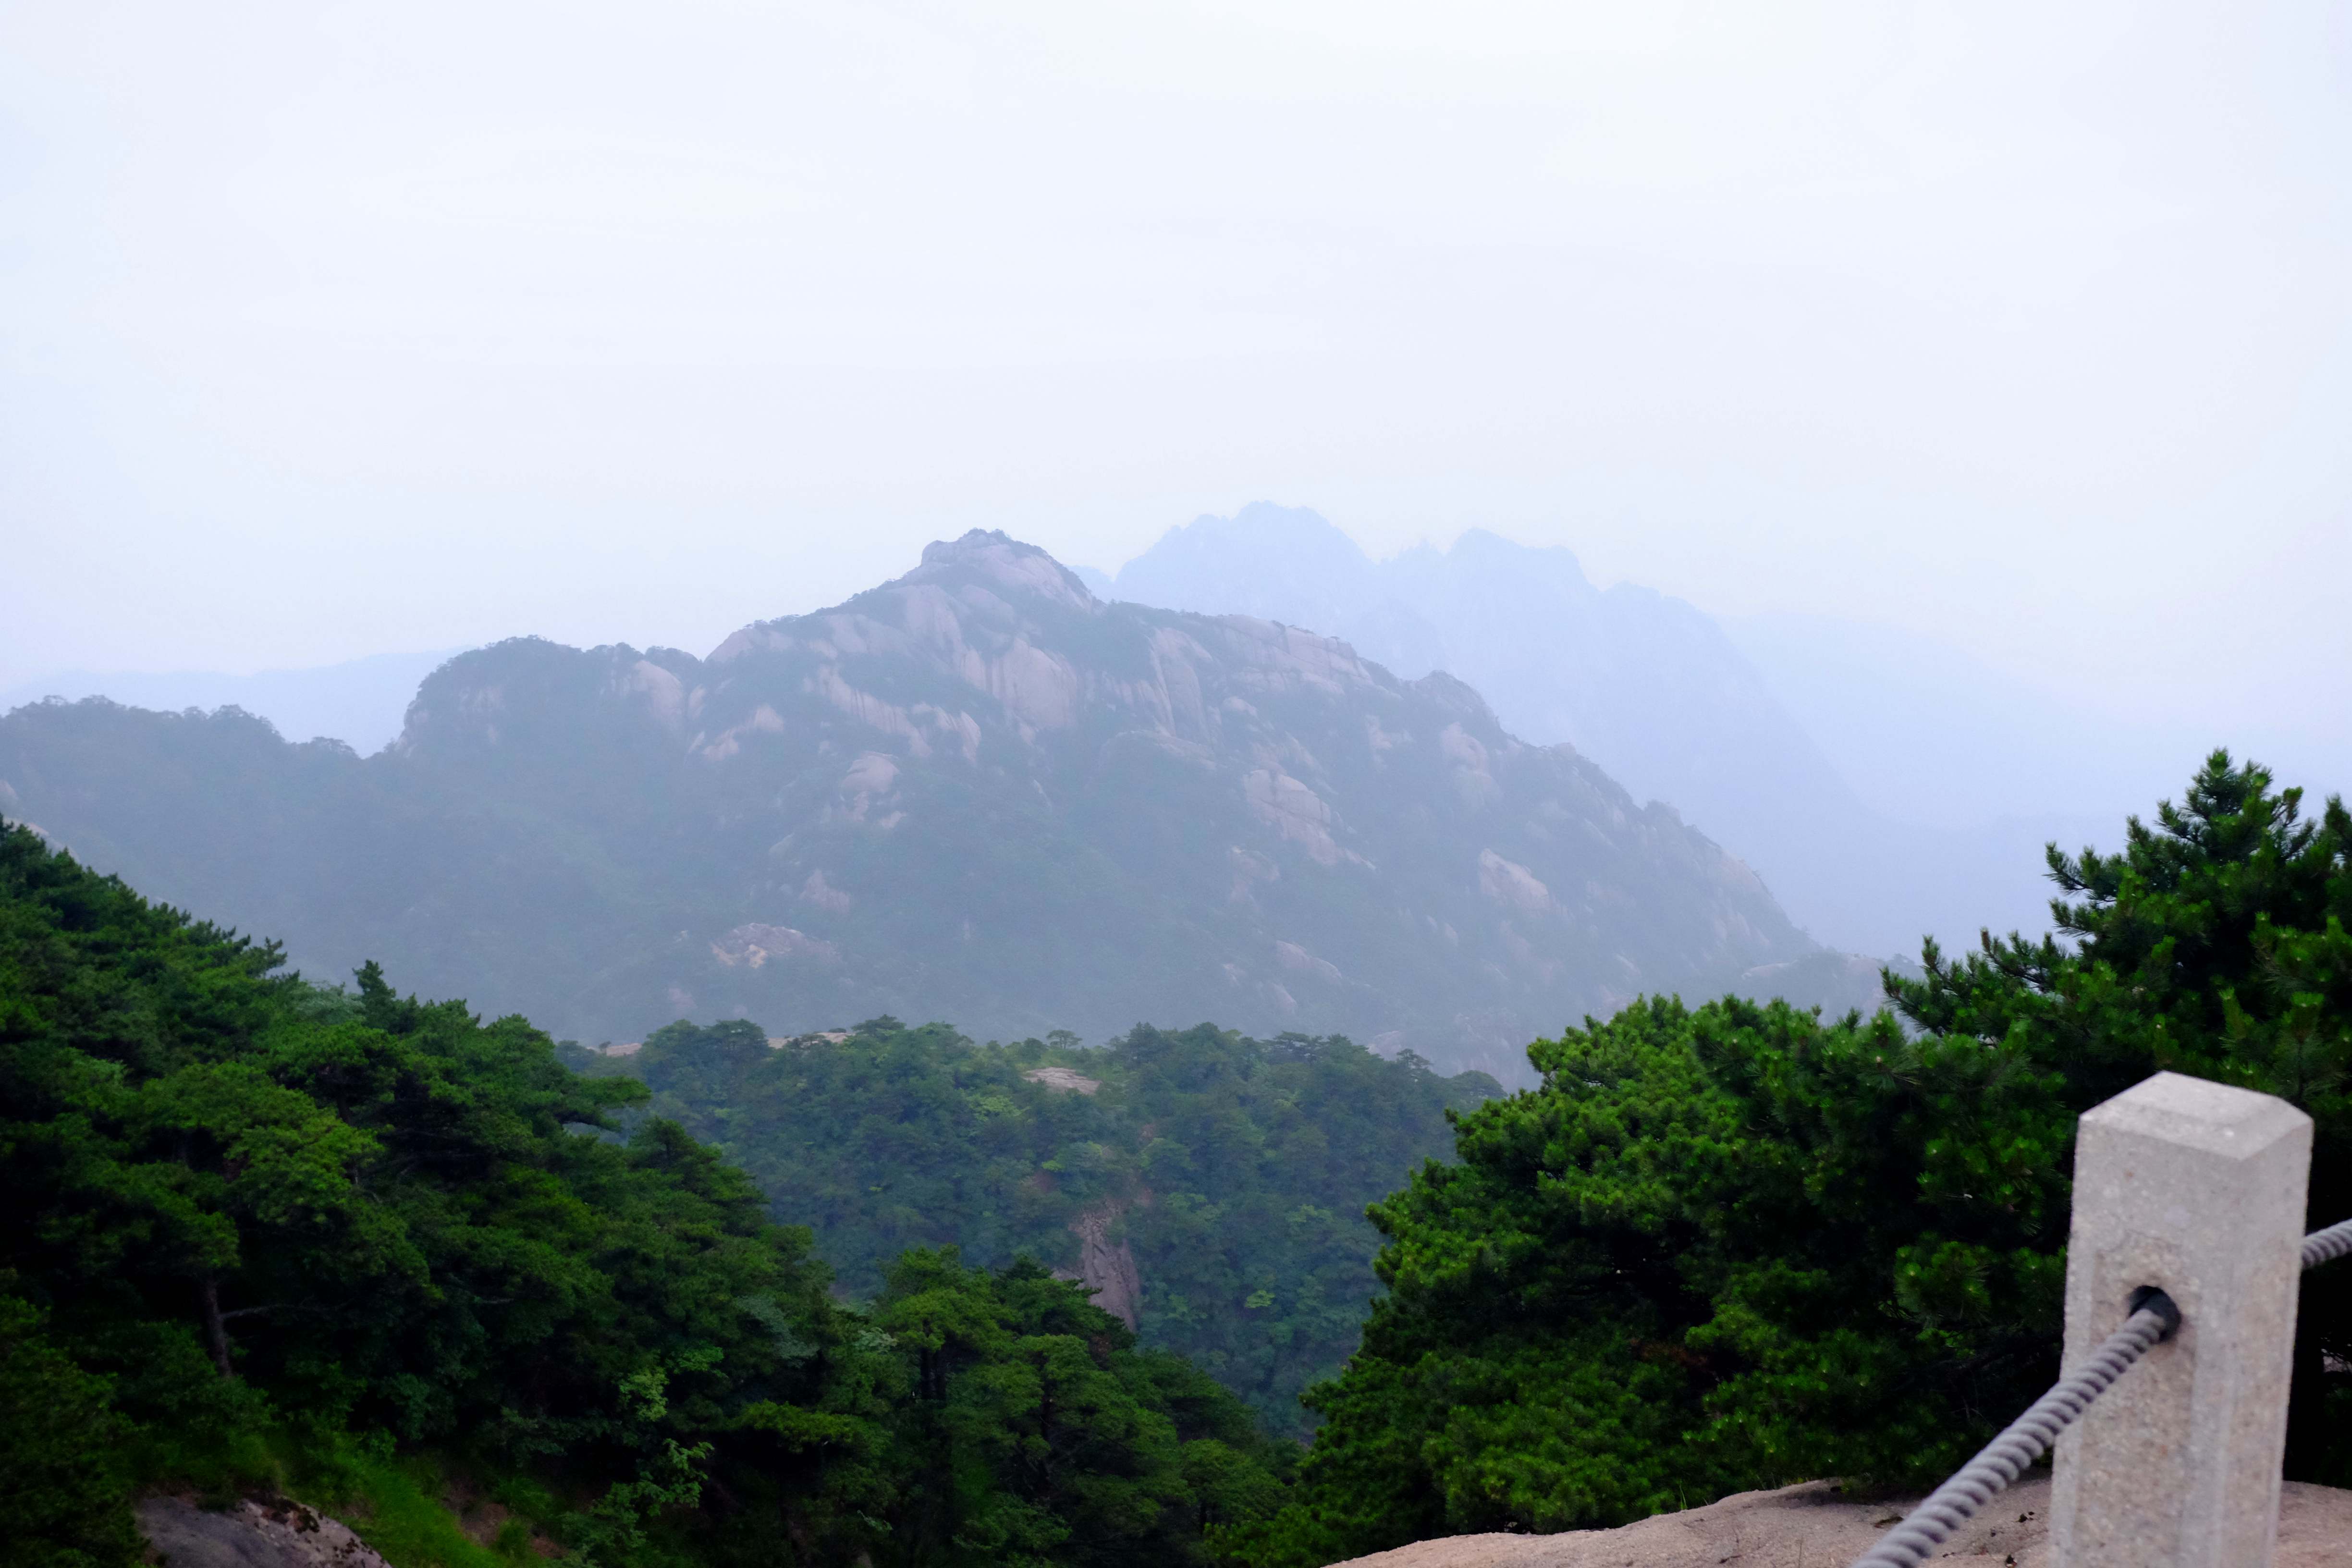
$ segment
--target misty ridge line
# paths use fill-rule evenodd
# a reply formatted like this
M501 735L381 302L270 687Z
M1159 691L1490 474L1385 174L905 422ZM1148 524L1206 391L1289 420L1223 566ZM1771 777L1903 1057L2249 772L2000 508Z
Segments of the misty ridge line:
M1211 613L1264 614L1349 640L1409 679L1444 663L1444 636L1412 610L1416 576L1440 575L1463 553L1500 553L1574 584L1579 595L1661 599L1724 631L1780 702L1804 713L1806 723L1849 773L1856 748L1841 742L1840 723L1861 716L1835 707L1845 693L1819 689L1838 666L1898 664L1914 700L1948 702L1975 689L1994 689L1979 705L1988 710L2037 709L2042 720L2082 724L2095 715L2063 694L1990 669L1959 648L1878 623L1805 614L1708 615L1674 594L1627 580L1601 590L1585 581L1576 554L1565 545L1529 546L1475 526L1444 547L1424 540L1378 559L1313 510L1256 501L1228 519L1207 514L1174 527L1116 574L1083 563L1065 563L1098 596ZM56 670L0 687L0 711L54 695L73 701L90 695L165 710L235 705L269 719L289 739L334 738L369 753L394 739L416 681L452 656L528 628L507 627L480 642L428 650L376 652L320 665L289 665L250 670L78 668ZM1268 546L1284 567L1355 589L1339 592L1244 571L1252 552ZM2037 812L2046 803L2022 793L1966 805L1981 816ZM1528 739L1577 741L1545 715L1531 712L1519 726ZM1211 584L1184 581L1204 550L1223 554L1226 570ZM1924 823L1948 820L1953 813L1912 799L1907 819ZM1367 625L1365 611L1373 606L1396 613L1403 626ZM1897 816L1907 811L1875 795L1874 804ZM1867 659L1848 657L1855 645L1870 646ZM1921 779L1910 776L1904 794L1916 795Z
M1673 597L1633 584L1596 588L1565 547L1529 547L1474 529L1444 549L1423 542L1380 561L1315 511L1262 502L1173 528L1116 574L1074 569L1099 597L1205 613L1253 615L1336 637L1406 679L1444 668L1478 689L1510 732L1538 744L1573 744L1642 799L1665 802L1756 868L1803 927L1835 947L1906 955L1923 933L1964 943L1980 924L2032 929L2043 915L2037 851L2047 838L2074 841L2155 795L2210 738L2094 731L2066 704L1954 658L1952 650L1862 623L1769 616L1725 624ZM58 690L169 709L231 703L268 718L289 738L331 734L370 754L397 737L418 683L446 655L386 655L315 669L234 678L116 676L32 683L0 696L0 708Z
M1560 1017L1612 1011L1643 992L1759 990L1845 1006L1876 997L1877 962L1850 959L1801 932L1751 868L1671 806L1641 803L1581 752L1516 739L1472 687L1440 672L1405 681L1339 640L1263 619L1103 603L1041 550L980 531L928 548L918 569L824 611L746 626L709 655L516 638L451 659L425 680L397 743L363 760L343 746L289 744L262 720L226 710L206 720L89 703L21 707L0 722L0 770L16 814L107 868L254 930L288 932L293 963L328 975L376 957L434 994L529 1016L577 1039L629 1038L677 1016L752 1017L788 1035L876 1016L950 1020L977 1037L1019 1038L1060 1027L1101 1039L1144 1019L1214 1019L1265 1036L1306 1029L1519 1079L1523 1042Z

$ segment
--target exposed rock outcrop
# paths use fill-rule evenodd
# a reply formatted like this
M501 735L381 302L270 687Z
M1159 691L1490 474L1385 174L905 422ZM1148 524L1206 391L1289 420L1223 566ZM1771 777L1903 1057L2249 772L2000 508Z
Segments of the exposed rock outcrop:
M1070 1227L1081 1243L1078 1280L1095 1292L1095 1304L1119 1319L1131 1330L1137 1327L1142 1301L1142 1286L1130 1247L1123 1237L1113 1243L1108 1234L1126 1208L1123 1203L1107 1202L1081 1214Z
M384 1559L340 1521L288 1500L246 1500L226 1510L209 1511L181 1497L163 1495L141 1500L135 1510L139 1526L167 1568L389 1568Z
M682 1015L754 1017L782 1038L858 1016L948 1019L979 1037L1118 1034L1142 1018L1385 1039L1452 1070L1472 1066L1525 1082L1525 1042L1650 990L1705 996L1818 952L1748 868L1667 806L1641 804L1578 751L1516 740L1473 689L1441 672L1404 681L1337 638L1262 619L1104 604L1041 550L978 531L927 549L917 570L828 609L746 626L709 655L513 640L455 658L423 683L398 745L374 758L287 744L261 722L58 703L0 719L0 766L28 814L155 895L285 939L306 973L340 973L376 956L400 984L586 1039L634 1038Z
M1026 1079L1051 1089L1090 1096L1097 1092L1101 1087L1101 1081L1066 1067L1047 1066L1025 1070L1021 1075Z
M1618 1529L1544 1535L1480 1534L1433 1540L1350 1561L1337 1568L1842 1568L1869 1548L1917 1499L1864 1500L1819 1481L1775 1490L1739 1494L1702 1508L1656 1517ZM1937 1551L1936 1568L2053 1568L2048 1542L2049 1480L2046 1474L2028 1479L1998 1496L1972 1522ZM2288 1483L2283 1498L2277 1568L2352 1568L2352 1491Z

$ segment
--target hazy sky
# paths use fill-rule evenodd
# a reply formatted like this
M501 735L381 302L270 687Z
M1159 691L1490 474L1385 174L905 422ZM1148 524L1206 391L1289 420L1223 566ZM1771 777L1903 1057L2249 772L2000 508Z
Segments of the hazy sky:
M1658 585L1714 611L1808 610L1906 624L2116 708L2320 709L2341 733L2352 633L2352 7L2253 5L1285 5L559 4L203 5L15 0L0 21L0 686L63 667L254 668L474 642L513 632L706 648L746 618L813 607L908 567L925 540L986 524L1114 569L1171 523L1262 497L1318 508L1379 551L1476 525L1580 551L1594 577Z

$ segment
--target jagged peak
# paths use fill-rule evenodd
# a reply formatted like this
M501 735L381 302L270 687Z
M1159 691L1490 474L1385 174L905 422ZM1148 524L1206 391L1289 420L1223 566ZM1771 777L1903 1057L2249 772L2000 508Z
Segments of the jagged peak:
M1012 538L1000 530L973 529L953 541L935 541L925 547L916 569L828 609L752 622L728 637L708 656L707 663L721 666L754 651L793 647L795 624L844 614L872 613L874 606L909 586L932 586L953 595L958 588L978 582L1004 600L1048 601L1093 616L1105 608L1080 578L1039 547Z
M1000 530L972 529L956 540L934 542L924 548L920 565L900 581L921 582L954 577L980 576L994 587L1027 596L1041 597L1090 613L1100 608L1100 603L1079 577L1041 548L1013 539Z

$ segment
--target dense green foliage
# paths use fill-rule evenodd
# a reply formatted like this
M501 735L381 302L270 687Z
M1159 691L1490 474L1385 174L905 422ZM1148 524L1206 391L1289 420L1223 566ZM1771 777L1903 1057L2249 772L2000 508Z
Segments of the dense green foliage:
M1580 1528L1825 1473L1918 1484L1946 1473L2055 1372L2074 1121L2082 1110L2164 1068L2282 1094L2315 1118L2311 1224L2352 1213L2352 816L2333 798L2315 821L2261 769L2218 755L2116 854L2050 855L2056 931L1888 977L1895 1011L1827 1017L1781 1004L1652 998L1528 1048L1541 1087L1508 1097L1337 1039L1140 1028L1096 1051L1067 1037L997 1046L890 1021L773 1044L750 1023L669 1026L630 1058L566 1057L530 1024L399 997L371 964L352 994L275 973L280 954L162 908L0 826L0 1529L44 1568L113 1568L134 1551L124 1500L139 1484L308 1487L323 1500L363 1472L411 1489L410 1541L442 1527L418 1478L462 1471L517 1517L482 1563L548 1543L602 1568L869 1562L878 1567L1241 1562L1299 1568L1458 1530ZM2307 1276L2299 1314L2288 1474L2352 1482L2352 1267ZM1129 1256L1142 1282L1141 1337L1055 1271ZM1261 1434L1310 1379L1320 1423L1306 1458Z
M2317 1121L2310 1220L2315 1226L2352 1215L2352 817L2332 798L2316 823L2262 770L2216 755L2153 827L2133 821L2120 854L2050 855L2059 939L1992 941L1958 963L1928 949L1922 980L1890 979L1901 1014L1826 1019L1781 1005L1653 1000L1530 1048L1543 1085L1463 1118L1457 1163L1426 1166L1373 1216L1388 1240L1378 1267L1388 1286L1348 1373L1308 1396L1326 1415L1294 1503L1249 1548L1262 1563L1317 1563L1447 1531L1601 1525L1740 1489L1835 1473L1922 1484L1938 1479L2037 1394L2056 1370L2074 1118L2157 1069L2176 1069L2284 1095ZM2288 1471L2300 1479L2352 1481L2352 1379L2326 1369L2352 1355L2352 1270L2308 1275L2300 1309Z
M643 1118L624 1140L614 1118L646 1094L636 1082L575 1077L529 1024L398 997L371 964L352 994L273 974L278 952L157 907L4 824L0 826L0 1523L20 1559L84 1568L129 1561L128 1488L140 1483L336 1485L335 1463L436 1450L583 1563L1181 1563L1203 1559L1211 1530L1267 1506L1281 1462L1237 1402L1199 1373L1136 1349L1123 1326L1032 1264L976 1272L927 1253L903 1263L872 1317L837 1305L804 1229L773 1226L751 1181L668 1121Z
M139 1545L123 1502L126 1478L121 1454L121 1426L110 1406L108 1385L59 1352L42 1332L43 1315L18 1297L0 1295L0 1524L23 1568L89 1568L131 1561Z
M1205 1026L1180 1032L1139 1026L1100 1050L1076 1050L1075 1037L979 1046L940 1025L910 1029L880 1018L838 1037L807 1037L772 1049L756 1024L665 1027L624 1062L655 1089L652 1109L722 1147L768 1194L772 1214L814 1226L817 1250L855 1294L878 1290L893 1258L908 1247L960 1245L968 1258L1001 1265L1024 1253L1067 1271L1081 1269L1079 1226L1129 1251L1143 1288L1139 1326L1144 1343L1181 1353L1245 1398L1270 1429L1305 1434L1299 1393L1338 1372L1357 1343L1380 1240L1362 1215L1414 1165L1450 1148L1448 1115L1500 1092L1483 1073L1440 1078L1414 1057L1387 1060L1341 1037L1253 1039ZM1084 1076L1092 1091L1055 1089L1024 1075L1058 1068Z
M1287 1458L1258 1437L1246 1412L1212 1380L1173 1355L1135 1352L1126 1329L1033 1261L1022 1259L998 1272L965 1268L952 1249L910 1252L893 1267L874 1318L916 1362L914 1418L897 1425L894 1454L903 1476L893 1545L906 1563L1122 1564L1190 1560L1215 1528L1260 1517L1279 1501L1280 1485L1265 1461Z

